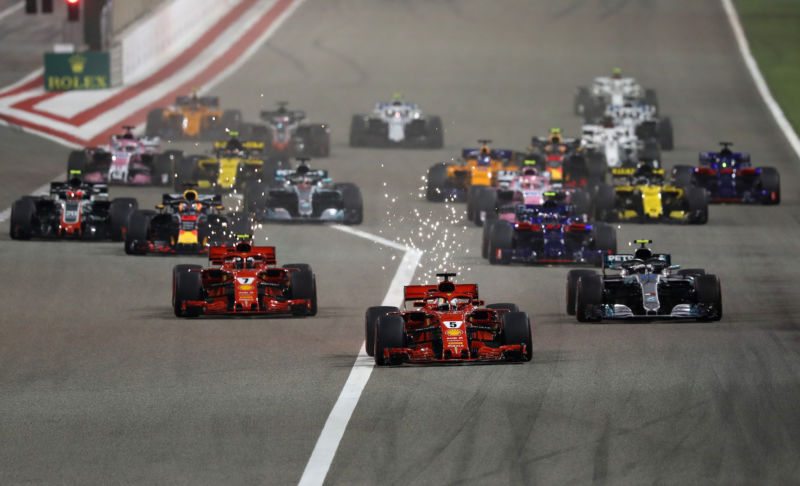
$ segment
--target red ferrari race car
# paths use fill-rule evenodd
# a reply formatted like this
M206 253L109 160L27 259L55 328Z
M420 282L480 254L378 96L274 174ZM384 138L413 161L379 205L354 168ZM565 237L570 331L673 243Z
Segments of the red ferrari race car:
M276 267L275 247L253 246L244 240L233 246L217 246L209 248L209 269L198 265L177 264L173 270L173 295L172 299L175 315L179 317L196 317L201 314L212 315L274 315L314 316L317 312L317 303L315 275L308 264L292 264Z
M368 308L365 316L366 349L368 354L374 358L377 365L397 365L405 362L414 363L486 361L529 361L532 356L532 337L530 323L527 313L519 312L517 304L505 303L485 305L483 301L478 299L478 284L456 284L450 280L454 273L436 274L443 279L438 285L407 285L404 290L404 305L412 301L413 309L399 309L395 307L381 306Z

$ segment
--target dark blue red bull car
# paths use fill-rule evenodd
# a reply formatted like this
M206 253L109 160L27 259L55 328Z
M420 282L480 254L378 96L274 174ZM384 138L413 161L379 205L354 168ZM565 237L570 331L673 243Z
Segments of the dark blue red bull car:
M722 149L718 152L703 152L699 154L699 165L695 167L680 165L675 166L672 172L673 186L686 187L693 185L704 188L708 193L710 202L721 203L780 204L780 175L774 167L752 167L749 153L735 152L731 150L732 142L721 142Z

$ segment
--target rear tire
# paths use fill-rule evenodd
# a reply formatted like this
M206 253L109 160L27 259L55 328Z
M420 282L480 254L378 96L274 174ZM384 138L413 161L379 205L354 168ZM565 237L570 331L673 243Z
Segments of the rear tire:
M525 312L507 312L502 315L503 337L503 345L510 345L523 344L527 347L525 353L520 356L520 361L530 361L532 358L532 335L529 317Z
M434 149L439 149L443 147L443 141L444 132L442 120L439 116L431 116L428 121L427 126L428 147Z
M477 193L475 201L476 205L473 211L473 221L475 225L480 227L484 225L484 221L492 219L492 215L496 215L497 209L497 191L489 187L485 187Z
M127 228L125 236L125 253L132 255L142 255L146 251L139 250L140 246L149 240L149 236L151 213L140 210L135 210L130 215L127 221Z
M686 195L688 202L688 209L689 213L688 220L690 224L705 224L708 220L708 203L705 191L703 188L695 187L690 187L686 189Z
M760 169L760 182L761 190L765 192L763 202L768 205L776 205L780 203L780 177L778 171L772 167L764 167Z
M513 241L514 231L512 226L506 221L502 220L498 220L492 226L489 242L489 252L488 256L491 264L501 264L508 265L511 261L511 257L506 250L511 250L513 247ZM500 256L497 255L500 251Z
M658 127L658 132L659 142L663 150L673 150L674 146L673 131L671 120L669 117L665 117L660 120Z
M375 337L378 319L391 312L397 312L400 310L396 307L386 306L375 306L367 308L365 315L365 348L368 355L373 357L375 352Z
M595 248L598 252L598 258L594 265L599 267L602 266L603 260L603 255L608 254L617 254L617 237L616 230L613 226L599 222L597 222L594 229Z
M598 187L595 199L595 218L600 221L612 221L615 219L616 193L614 187L607 184L602 184Z
M688 188L693 186L694 172L694 168L690 166L684 165L676 165L672 171L672 182L675 187L684 188Z
M447 180L447 165L444 163L437 163L428 170L426 190L426 197L428 201L435 202L442 202L445 198L445 194L444 190Z
M364 134L366 133L367 127L363 115L353 115L351 122L349 141L349 145L352 147L358 147L365 146Z
M568 315L575 315L576 311L576 295L579 278L597 275L596 271L581 269L574 269L569 271L567 275L566 294L566 310Z
M363 199L359 187L352 183L341 183L336 185L337 190L340 190L342 195L342 202L344 214L344 224L349 225L357 225L363 223Z
M717 312L713 317L703 320L720 320L722 317L722 306L721 285L717 275L708 274L699 276L695 280L695 289L698 304L713 305Z
M138 210L138 201L134 198L116 198L111 203L109 207L110 229L110 238L114 241L124 241L129 217L133 211Z

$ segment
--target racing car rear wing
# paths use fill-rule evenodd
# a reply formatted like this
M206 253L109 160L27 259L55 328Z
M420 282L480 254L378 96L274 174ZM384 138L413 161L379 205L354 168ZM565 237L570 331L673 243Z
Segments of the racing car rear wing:
M195 202L218 205L222 204L222 196L219 194L197 194ZM167 205L176 202L180 202L184 201L184 194L163 194L162 199L162 204Z
M404 301L420 300L432 294L440 293L437 285L410 285L404 287ZM469 295L474 299L478 298L478 284L454 284L454 290L450 293L454 294Z
M629 176L634 175L637 169L632 167L623 168L612 168L612 176ZM654 175L664 175L665 172L664 169L657 169L653 168L651 173Z
M238 245L236 246L213 246L209 248L209 262L213 265L220 265L224 262L225 258L234 255L245 257L252 256L258 256L262 257L267 265L276 265L276 254L274 246L260 246Z
M242 147L248 150L263 150L265 146L264 142L244 141L246 142L242 142ZM226 149L228 141L217 141L213 143L215 149Z
M83 190L87 192L87 195L98 196L108 196L108 185L105 183L91 183L82 181L78 187L73 186L70 182L63 182L50 182L50 194L64 195L69 190ZM80 177L80 174L71 173L70 175L74 177L76 176Z
M505 161L510 161L513 157L514 151L509 149L491 149L491 157L494 159L499 159ZM479 148L462 148L461 157L464 159L473 159L479 156L481 149Z
M219 98L215 96L205 96L203 97L196 98L197 103L200 105L210 107L217 107L219 104ZM177 96L176 99L176 105L181 106L186 106L191 104L193 100L192 96Z
M621 263L632 260L635 258L633 254L603 254L603 269L619 270L621 267ZM656 258L665 262L667 266L671 266L671 254L653 254L652 258Z

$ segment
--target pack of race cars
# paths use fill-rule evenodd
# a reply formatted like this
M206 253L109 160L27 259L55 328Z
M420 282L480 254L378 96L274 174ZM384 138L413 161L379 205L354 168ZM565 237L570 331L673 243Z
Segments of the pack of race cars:
M305 113L279 101L277 109L262 111L258 122L245 122L238 110L220 109L217 97L180 96L173 106L150 111L143 137L127 126L106 145L73 151L67 160L67 182L52 183L48 195L17 199L10 214L10 236L18 240L36 238L109 239L122 242L128 255L162 254L207 255L209 266L180 264L173 267L172 308L178 318L204 315L313 316L317 314L316 276L306 262L277 266L275 247L254 245L252 235L257 224L281 222L362 224L364 213L362 190L353 183L333 181L327 169L313 167L309 157L327 157L331 151L330 128L326 123L308 121ZM655 91L616 71L609 77L596 77L590 87L578 89L573 108L584 120L579 136L569 139L556 127L546 136L532 136L526 149L496 148L488 138L462 150L450 161L433 164L427 172L424 198L431 202L464 202L468 222L481 228L481 256L491 264L574 265L602 269L574 268L567 272L566 308L578 321L680 319L715 321L723 317L720 279L702 269L681 269L668 254L652 252L649 240L635 240L638 247L633 254L619 254L616 225L623 222L706 224L711 203L780 204L780 176L775 168L752 164L750 153L734 152L732 142L722 142L719 151L700 152L696 164L678 164L668 171L662 165L662 153L674 148L672 121L662 113ZM365 316L365 349L378 365L486 361L530 361L533 351L531 318L512 303L486 304L479 296L477 284L454 283L455 273L440 273L438 283L405 286L403 307L369 306ZM391 101L376 103L371 113L353 115L349 135L350 147L441 149L444 144L443 120L396 95ZM108 185L157 185L171 188L153 209L140 208L135 198L109 198ZM208 152L195 154L162 149L165 141L175 139L214 141ZM236 197L241 205L235 210L226 209L223 198Z

